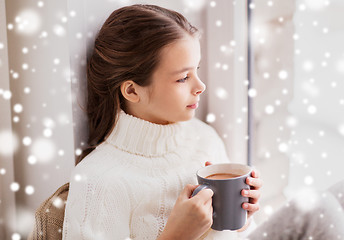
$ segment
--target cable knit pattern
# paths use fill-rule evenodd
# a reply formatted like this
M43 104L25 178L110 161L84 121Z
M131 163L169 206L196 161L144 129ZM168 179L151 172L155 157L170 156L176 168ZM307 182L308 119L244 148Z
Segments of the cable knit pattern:
M183 123L179 123L166 125L160 125L141 120L133 116L126 114L122 111L120 114L120 119L115 128L106 141L116 147L124 151L135 154L150 157L162 156L167 153L174 151L181 140L181 132ZM130 131L128 135L128 130Z
M223 142L213 128L197 119L193 119L189 121L166 125L154 124L127 114L122 111L119 115L118 122L107 139L77 165L72 173L69 194L66 206L63 233L63 239L68 240L94 240L155 239L161 234L177 198L186 184L197 184L196 171L205 165L206 160L215 163L228 162ZM210 231L203 239L236 239L236 233L227 231L223 232Z

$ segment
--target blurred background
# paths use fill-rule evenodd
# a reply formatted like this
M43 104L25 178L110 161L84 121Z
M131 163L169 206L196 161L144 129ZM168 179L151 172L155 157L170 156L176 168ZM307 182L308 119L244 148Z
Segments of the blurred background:
M155 4L179 11L204 33L201 40L202 56L200 76L207 86L207 91L203 94L197 117L213 126L225 142L229 158L232 162L247 163L249 157L253 166L260 170L264 181L261 210L255 217L257 224L268 219L283 203L301 192L312 190L323 190L342 179L344 143L344 51L341 45L344 41L344 2L339 0L255 0L249 2L236 0L180 0L176 1L158 0L137 1L129 0L65 0L57 1L35 0L0 0L0 239L24 240L32 229L35 209L60 186L69 181L70 173L74 166L75 157L79 155L87 140L86 117L82 110L85 105L85 65L98 29L112 11L122 6L137 3Z

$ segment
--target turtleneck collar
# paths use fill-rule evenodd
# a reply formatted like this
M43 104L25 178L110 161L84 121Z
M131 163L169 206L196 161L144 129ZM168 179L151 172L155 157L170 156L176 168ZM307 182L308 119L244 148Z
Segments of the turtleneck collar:
M182 129L183 123L176 123L165 125L155 124L128 114L121 110L118 117L117 123L112 131L105 141L121 150L134 154L148 157L152 157L164 155L166 153L174 151L181 141Z

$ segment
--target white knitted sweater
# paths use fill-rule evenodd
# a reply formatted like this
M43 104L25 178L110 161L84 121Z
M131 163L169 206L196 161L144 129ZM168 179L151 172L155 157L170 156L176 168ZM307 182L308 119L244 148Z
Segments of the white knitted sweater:
M228 161L223 142L213 128L197 119L168 125L160 125L151 123L127 114L121 111L117 124L107 139L76 166L72 173L69 194L66 206L63 233L63 240L75 240L82 239L93 240L156 239L163 230L172 209L178 196L186 184L197 184L196 171L205 165L206 160L215 163ZM232 235L236 232L217 232L211 230L204 239L237 239Z

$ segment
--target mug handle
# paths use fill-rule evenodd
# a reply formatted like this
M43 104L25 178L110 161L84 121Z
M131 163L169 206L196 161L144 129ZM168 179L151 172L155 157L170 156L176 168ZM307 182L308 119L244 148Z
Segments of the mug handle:
M209 188L207 189L209 189L211 188L207 185L199 185L193 192L191 196L192 197L193 197L201 191L201 190Z

